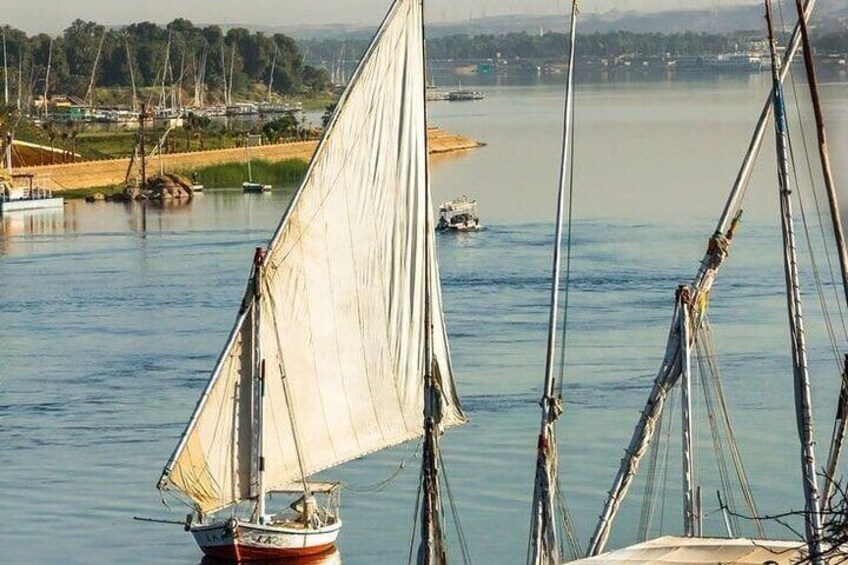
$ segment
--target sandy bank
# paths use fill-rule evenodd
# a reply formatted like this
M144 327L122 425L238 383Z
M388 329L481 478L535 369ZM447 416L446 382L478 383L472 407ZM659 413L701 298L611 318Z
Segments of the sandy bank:
M123 183L129 163L129 158L27 167L18 169L15 173L31 173L39 177L48 176L53 189L60 191L118 185ZM243 147L217 150L166 154L161 157L165 171L189 172L193 169L212 165L244 161L245 153ZM317 141L305 141L272 144L251 148L251 157L258 160L279 161L290 159L300 159L308 162L317 146ZM444 131L438 128L429 128L428 137L431 154L441 154L479 148L482 144L460 135ZM158 171L160 164L160 157L155 157L149 161L150 172Z

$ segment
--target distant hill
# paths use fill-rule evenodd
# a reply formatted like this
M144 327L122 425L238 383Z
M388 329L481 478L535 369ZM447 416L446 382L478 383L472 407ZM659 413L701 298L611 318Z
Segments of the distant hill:
M677 33L686 31L716 33L761 29L763 25L763 6L758 2L749 5L723 7L716 10L681 10L657 12L612 11L600 14L584 13L580 22L580 33L586 33L616 31ZM429 24L427 31L429 37L439 37L458 34L480 35L485 34L501 34L513 32L525 32L533 34L550 31L566 32L567 19L561 15L502 15L457 22L445 22ZM365 39L375 31L372 26L341 24L320 25L302 25L263 29L259 26L244 26L259 31L282 32L296 39ZM844 0L818 0L813 25L824 31L835 31L848 28L848 3Z

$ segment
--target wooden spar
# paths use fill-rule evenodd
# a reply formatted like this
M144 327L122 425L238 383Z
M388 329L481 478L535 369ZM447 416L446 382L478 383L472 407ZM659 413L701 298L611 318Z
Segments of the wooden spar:
M9 105L9 85L8 74L7 55L7 51L6 34L4 30L2 37L3 51L4 82L4 101L5 105Z
M766 17L772 66L774 115L783 238L787 302L792 351L797 424L801 448L802 474L806 507L804 516L807 545L811 562L815 565L821 564L821 520L816 473L813 420L805 338L800 293L789 170L788 129L786 119L783 91L778 72L779 64L777 59L770 5L770 0L765 0Z
M682 463L683 485L683 513L684 535L691 538L696 535L694 471L692 425L692 404L691 395L692 391L691 372L690 320L688 302L688 290L684 287L680 287L679 292L680 309L681 313L680 322L680 342L682 425Z
M593 556L603 552L620 505L629 490L642 457L646 451L655 431L655 424L661 414L667 394L676 383L679 376L677 356L679 352L679 308L676 308L672 321L665 355L644 408L635 428L626 452L605 502L603 510L590 542L587 555ZM763 143L767 124L772 112L771 95L769 95L761 112L743 160L717 225L715 233L692 284L692 303L697 304L702 296L707 296L727 254L733 234L735 219L739 217L746 186L750 177L756 157ZM801 41L799 28L796 24L785 53L779 74L780 80L784 80ZM815 6L815 0L807 0L805 11L807 19ZM700 326L700 318L693 317L694 328Z
M92 71L86 95L86 98L90 107L94 108L94 84L96 76L96 71L100 58L103 45L106 35L106 29L104 28L99 44L94 63L93 62Z
M263 440L264 436L265 378L265 362L260 338L261 326L261 291L263 263L265 253L263 248L259 247L255 249L254 262L254 270L252 283L253 289L253 323L252 327L253 369L252 387L253 393L253 446L254 458L252 462L253 474L252 482L255 486L256 506L255 523L263 524L266 512L265 499L265 464Z
M161 85L160 98L159 106L161 107L165 106L167 100L166 85L166 81L170 64L170 54L172 38L172 35L169 31L168 41L166 47L166 53L163 65Z
M829 154L824 120L815 67L812 56L812 51L807 24L803 14L802 0L796 0L796 6L799 16L800 34L803 46L803 56L815 119L820 162L829 206L830 214L840 265L840 271L845 299L848 305L848 253L846 247L843 224ZM829 456L825 471L825 480L822 496L822 506L826 505L833 492L835 475L848 422L844 417L838 420L832 438ZM842 376L844 384L845 372ZM840 394L840 402L844 395Z
M272 60L270 75L268 89L268 103L270 104L272 101L272 97L275 67L277 55L277 51L276 48Z
M23 75L22 56L22 47L19 43L18 56L18 71L17 94L17 110L20 112L22 105L22 79Z
M433 352L434 324L432 308L433 242L434 228L431 223L432 208L431 199L429 161L424 159L424 215L424 247L425 251L424 268L424 399L422 461L421 474L421 507L420 542L417 560L418 565L447 565L447 559L440 485L440 467L441 401L441 390L434 374L434 356ZM423 1L415 1L414 6L419 12L422 42L425 41L424 12ZM423 141L425 154L429 153L425 109ZM423 87L420 93L422 103L426 109L426 81L422 81ZM426 68L426 55L422 44L421 55L421 69Z
M44 91L43 103L44 115L46 117L48 113L48 99L49 85L50 73L52 61L53 39L51 38L49 43L48 52L48 60L46 69Z
M770 93L763 107L756 127L751 139L742 165L735 180L726 204L716 228L716 233L725 234L729 228L733 219L737 216L744 197L744 189L753 170L754 162L763 142L766 129L772 110ZM788 45L781 62L780 81L786 80L792 61L801 44L800 25L796 24L790 37ZM815 5L816 0L807 0L804 10L805 20L809 18Z
M131 55L129 43L127 35L125 37L125 46L127 57L127 64L129 69L131 81L132 93L132 110L135 112L138 106L136 85L134 75L134 67Z
M556 564L560 561L555 501L556 497L556 476L558 468L555 427L557 420L562 412L562 400L556 393L556 379L554 375L556 353L557 327L559 315L559 297L562 262L561 252L565 211L569 178L570 158L573 124L575 45L576 39L577 1L573 0L572 4L570 24L568 69L563 116L563 139L557 198L557 208L551 279L551 291L544 388L541 400L541 420L537 446L536 468L531 516L530 539L527 558L528 565L543 565Z

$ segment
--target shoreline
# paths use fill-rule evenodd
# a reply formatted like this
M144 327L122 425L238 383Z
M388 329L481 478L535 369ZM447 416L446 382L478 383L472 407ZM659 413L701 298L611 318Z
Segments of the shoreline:
M70 197L76 196L74 192L89 193L98 189L104 191L123 184L130 161L129 157L121 158L60 164L42 165L18 168L15 172L21 174L31 174L37 177L49 177L49 183L54 192ZM243 147L166 154L148 159L148 168L151 173L162 168L167 171L184 171L216 165L245 162L245 151ZM317 147L318 140L291 141L254 147L250 149L252 159L274 162L297 159L308 163ZM455 133L448 132L436 127L429 127L428 132L429 155L460 152L478 148L485 144Z

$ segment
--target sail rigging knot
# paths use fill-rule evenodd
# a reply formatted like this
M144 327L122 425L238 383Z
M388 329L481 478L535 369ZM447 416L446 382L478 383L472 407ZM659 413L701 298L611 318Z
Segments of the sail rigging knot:
M730 239L726 236L720 233L715 233L709 240L707 252L709 259L709 267L713 269L718 267L725 258L729 255Z

